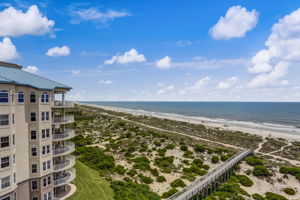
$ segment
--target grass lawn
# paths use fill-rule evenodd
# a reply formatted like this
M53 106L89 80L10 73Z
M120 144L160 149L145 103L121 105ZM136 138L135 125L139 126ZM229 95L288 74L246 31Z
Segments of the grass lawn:
M76 170L76 174L77 176L74 182L77 188L76 192L70 197L66 200L113 200L114 193L112 189L110 187L110 183L104 179L100 177L98 172L90 168L81 162L77 160L76 159L76 164L75 166Z

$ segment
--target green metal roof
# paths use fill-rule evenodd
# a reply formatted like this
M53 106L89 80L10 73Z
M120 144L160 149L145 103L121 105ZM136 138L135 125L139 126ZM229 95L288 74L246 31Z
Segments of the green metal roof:
M48 79L28 72L22 70L17 68L2 66L0 64L0 83L9 83L18 85L22 85L31 87L42 90L64 89L72 89L72 88L66 85Z

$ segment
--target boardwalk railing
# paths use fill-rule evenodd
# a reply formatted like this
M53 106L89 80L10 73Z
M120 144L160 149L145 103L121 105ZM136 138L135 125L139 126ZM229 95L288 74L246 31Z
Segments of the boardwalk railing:
M205 189L209 187L216 181L221 177L227 173L238 163L246 157L253 153L253 151L251 150L242 150L222 164L216 168L209 172L204 176L194 182L181 190L170 197L169 196L169 200L188 200L202 192Z

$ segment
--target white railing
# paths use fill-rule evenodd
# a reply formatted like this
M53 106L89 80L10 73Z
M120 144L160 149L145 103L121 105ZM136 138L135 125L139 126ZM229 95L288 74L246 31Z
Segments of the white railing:
M74 121L74 116L70 115L70 116L59 117L55 117L52 119L52 123L58 124L62 124L73 123Z
M54 146L53 152L53 156L57 156L55 157L65 155L72 153L75 149L75 144L72 142L70 142L66 141L64 146L58 146L60 145Z
M74 102L72 101L54 101L54 103L53 107L54 107L61 108L59 107L65 108L63 107L69 108L73 108L74 106Z
M54 186L56 187L69 183L75 179L76 177L76 172L75 168L73 168L66 170L64 173L64 174L58 176L54 181Z
M72 129L68 129L64 132L58 133L53 133L53 141L57 141L70 139L74 137L75 137L75 131Z
M56 164L54 164L54 170L55 172L65 170L70 168L74 166L75 164L75 156L73 155L67 155L64 162Z

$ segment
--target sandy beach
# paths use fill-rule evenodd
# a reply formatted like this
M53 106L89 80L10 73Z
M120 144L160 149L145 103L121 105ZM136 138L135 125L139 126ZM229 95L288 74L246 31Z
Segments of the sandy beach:
M266 137L279 138L283 138L290 141L300 141L300 128L292 128L283 126L273 125L268 124L268 125L249 123L233 121L228 121L198 117L187 116L169 113L149 112L150 111L128 109L99 105L91 104L76 102L78 104L105 109L118 112L123 112L135 115L140 115L149 116L166 119L179 121L191 123L196 124L201 124L207 127L223 129L223 130L238 131L261 136Z

